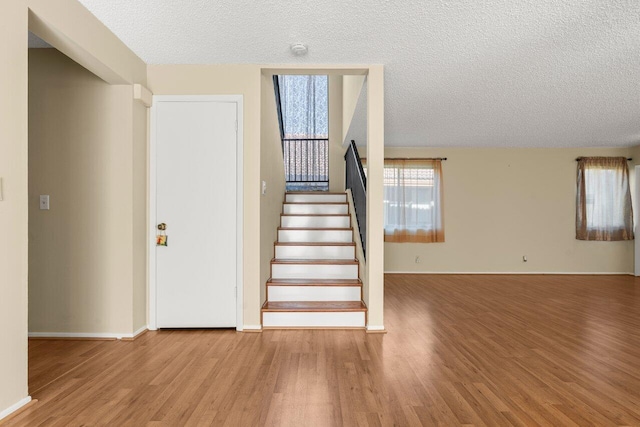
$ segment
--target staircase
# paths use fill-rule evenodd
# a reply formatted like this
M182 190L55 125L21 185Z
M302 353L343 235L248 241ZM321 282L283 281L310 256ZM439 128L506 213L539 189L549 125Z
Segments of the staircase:
M355 254L354 236L346 193L311 193L293 192L286 193L277 240L274 245L274 257L271 262L271 277L267 283L267 297L262 309L262 328L365 328L367 309L362 299L362 283L359 278L359 264Z

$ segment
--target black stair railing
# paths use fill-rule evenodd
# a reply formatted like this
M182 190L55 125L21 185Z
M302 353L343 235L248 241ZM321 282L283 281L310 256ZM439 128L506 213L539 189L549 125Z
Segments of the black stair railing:
M284 166L287 188L297 189L299 186L302 190L306 185L313 189L328 189L329 175L328 155L329 148L328 139L282 139Z
M351 190L354 206L357 221L364 255L366 260L366 178L361 160L354 140L352 140L345 154L345 168L346 172L345 187Z

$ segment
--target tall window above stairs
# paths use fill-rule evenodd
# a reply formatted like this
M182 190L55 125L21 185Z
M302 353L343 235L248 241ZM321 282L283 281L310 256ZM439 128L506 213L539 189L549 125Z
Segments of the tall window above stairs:
M329 172L328 115L328 77L324 75L280 75L274 77L274 82L282 144L287 191L328 191Z

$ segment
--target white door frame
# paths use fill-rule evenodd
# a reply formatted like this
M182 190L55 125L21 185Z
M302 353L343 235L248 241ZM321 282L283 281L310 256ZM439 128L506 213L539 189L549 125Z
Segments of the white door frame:
M156 192L157 188L156 175L156 149L157 137L156 132L157 102L216 102L235 103L237 107L237 145L236 158L237 174L236 181L237 201L236 208L237 224L236 237L237 241L236 266L236 330L242 331L244 322L243 303L243 153L243 95L154 95L151 111L149 157L149 179L148 254L148 324L150 330L157 330L156 258L155 254L156 250L155 237L157 233L156 226L157 222L156 213Z

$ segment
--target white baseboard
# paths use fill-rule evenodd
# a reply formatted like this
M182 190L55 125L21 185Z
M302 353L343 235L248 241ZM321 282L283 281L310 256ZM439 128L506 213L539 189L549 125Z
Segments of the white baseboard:
M18 410L30 402L31 402L32 398L29 396L27 396L16 403L5 409L1 411L0 412L0 420L1 420L6 417Z
M28 338L77 338L100 339L121 339L125 338L132 339L147 329L147 325L132 333L112 333L90 332L28 332Z
M243 330L249 332L262 331L262 325L244 325Z
M382 325L369 325L366 327L367 331L376 332L385 331L385 327Z
M405 274L428 275L633 275L635 274L628 272L521 272L470 272L466 271L462 272L440 271L384 271L384 274Z
M139 335L148 330L148 326L146 325L140 328L133 333L131 338L135 338ZM129 337L123 336L123 338L127 338Z

